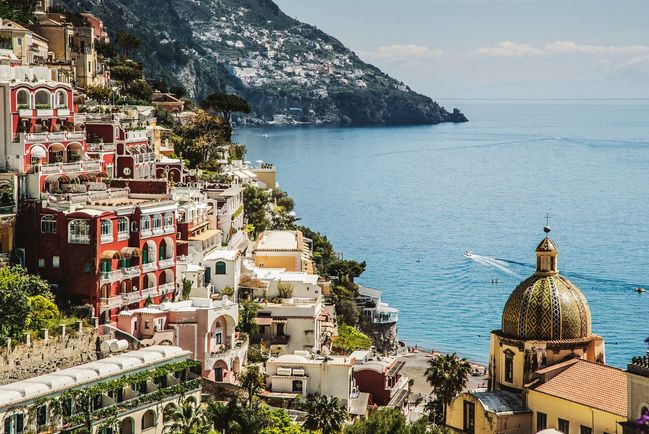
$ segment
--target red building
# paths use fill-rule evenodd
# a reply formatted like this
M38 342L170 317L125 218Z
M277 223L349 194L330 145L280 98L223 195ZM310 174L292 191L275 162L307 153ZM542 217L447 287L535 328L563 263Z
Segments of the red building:
M382 406L390 406L398 408L402 408L406 404L409 391L408 386L408 378L401 375L401 370L406 362L386 357L370 357L368 351L357 351L351 355L352 358L356 353L356 363L354 366L354 378L359 391L370 394L370 404Z
M88 152L83 124L76 122L76 110L72 88L67 84L49 81L48 76L51 72L46 68L12 68L3 71L3 75L15 76L15 80L0 82L0 116L3 122L0 127L2 131L0 147L0 169L13 170L25 176L21 185L21 197L38 197L39 193L45 191L68 191L78 178L85 180L96 180L105 175L105 161L91 159Z
M127 307L131 309L143 307L148 300L157 304L164 298L171 299L176 289L175 255L176 251L176 203L161 196L145 199L132 197L126 188L89 192L84 195L51 195L47 204L31 200L23 206L17 226L17 247L23 250L27 268L41 275L56 286L56 293L61 302L74 305L88 303L93 306L102 323L114 322L120 309Z

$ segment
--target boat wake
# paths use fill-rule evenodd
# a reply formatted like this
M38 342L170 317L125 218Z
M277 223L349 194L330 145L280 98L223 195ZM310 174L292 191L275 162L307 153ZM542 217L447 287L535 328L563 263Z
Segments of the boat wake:
M506 262L500 260L493 257L478 255L469 251L464 252L464 256L476 262L481 265L489 267L495 268L504 273L517 278L522 279L522 276L510 269Z

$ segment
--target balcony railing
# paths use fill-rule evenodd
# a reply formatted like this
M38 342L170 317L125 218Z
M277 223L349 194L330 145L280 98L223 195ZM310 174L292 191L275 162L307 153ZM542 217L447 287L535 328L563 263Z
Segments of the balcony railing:
M172 267L175 265L175 258L170 258L166 259L160 259L159 262L159 269L162 269Z
M100 281L100 283L110 283L118 281L121 279L122 273L118 270L113 270L115 271L101 272Z
M68 242L72 244L89 244L90 242L90 237L88 234L82 235L84 234L70 234L69 237Z
M62 141L83 141L87 138L85 132L79 132L60 131L56 132L28 133L19 133L18 140L22 143L34 144L51 142Z
M153 287L144 289L141 293L137 291L127 293L123 293L122 296L125 302L125 303L129 304L145 300L150 296L152 298L160 295L156 287Z
M140 154L134 155L135 159L138 163L152 162L155 161L155 154L151 153L146 153L144 154Z
M124 231L122 232L118 232L117 238L121 241L129 239L130 235L128 231Z
M100 307L107 308L114 308L121 307L124 301L121 295L116 296L107 298L100 298Z
M107 234L102 234L101 237L101 243L109 243L113 241L113 234L111 233Z
M101 162L97 160L98 161L83 161L68 163L59 163L40 165L39 168L39 172L44 175L58 174L65 173L71 173L89 171L101 171Z
M135 130L131 131L127 131L126 134L126 142L130 142L147 140L148 141L146 130Z
M151 272L157 270L157 265L155 261L151 261L153 262L143 263L142 266L142 272L144 273Z
M160 285L159 284L159 288L160 294L166 294L174 292L175 288L175 283L173 282L169 282L171 283L167 283Z
M91 152L112 152L116 150L116 145L114 144L96 143L88 143L88 151Z
M173 225L170 226L165 226L164 229L164 233L167 234L173 233L177 231Z
M140 272L140 268L139 265L137 266L133 266L129 267L121 268L121 271L124 277L130 277L139 276Z
M288 343L289 337L290 336L283 335L281 336L276 336L271 338L271 345L285 345Z

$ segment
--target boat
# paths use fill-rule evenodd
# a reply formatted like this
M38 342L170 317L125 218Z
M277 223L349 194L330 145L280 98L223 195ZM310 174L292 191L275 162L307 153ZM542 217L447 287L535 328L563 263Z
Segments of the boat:
M470 250L466 250L463 255L468 258L470 258L474 255L473 254Z
M634 291L638 292L639 293L643 293L647 291L644 288L640 287L636 287L635 289L634 287Z

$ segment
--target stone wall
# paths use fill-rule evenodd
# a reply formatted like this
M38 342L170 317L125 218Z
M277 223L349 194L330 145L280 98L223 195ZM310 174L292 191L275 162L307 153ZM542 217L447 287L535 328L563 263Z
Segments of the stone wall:
M0 349L0 385L1 385L52 372L58 369L62 369L97 360L97 331L92 328L84 328L77 325L66 328L59 328L54 336L42 330L40 338L34 339L26 338L24 343L9 342L8 346Z
M361 330L368 335L372 340L374 345L379 352L384 353L391 353L396 351L400 348L397 333L397 322L385 324L375 323L366 324Z

